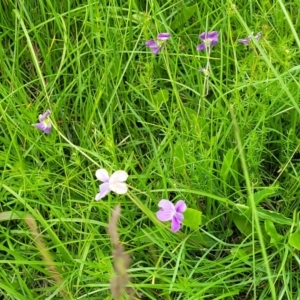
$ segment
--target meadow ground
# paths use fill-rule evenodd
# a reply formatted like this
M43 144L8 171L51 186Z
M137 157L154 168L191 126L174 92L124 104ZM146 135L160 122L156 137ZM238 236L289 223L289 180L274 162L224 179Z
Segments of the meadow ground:
M116 239L116 223L121 243L131 259L128 271L131 280L121 299L133 299L128 293L134 289L134 299L171 300L232 299L300 299L299 268L300 233L299 229L300 173L299 115L300 77L300 2L285 0L204 0L200 1L76 0L1 0L0 5L0 228L0 298L17 300L40 299L112 299L110 283L116 272L121 274L116 284L126 281L126 274L122 274L122 250ZM100 184L95 175L99 168L105 168L111 174L117 170L125 170L128 174L128 192L121 195L111 192L100 201L94 201ZM173 233L168 222L161 222L156 218L160 199L184 200L189 210L179 231ZM199 34L217 30L218 38L214 46L198 52ZM38 123L38 116L48 109L52 112L48 121L52 126L51 134L46 134L31 124ZM163 32L172 34L170 38L151 48L144 43ZM108 235L108 224L114 207L121 203L120 219L113 218ZM112 241L118 255L112 256ZM150 50L159 51L155 56Z

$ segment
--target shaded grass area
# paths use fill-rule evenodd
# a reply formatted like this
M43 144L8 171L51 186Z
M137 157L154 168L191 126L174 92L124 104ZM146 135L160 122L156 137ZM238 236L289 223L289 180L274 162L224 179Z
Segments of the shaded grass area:
M0 3L0 141L1 211L31 213L38 223L41 234L62 276L69 299L111 299L109 282L114 273L111 244L106 230L112 207L121 202L122 212L119 228L120 238L131 257L130 277L139 299L300 299L298 251L289 243L289 236L298 228L299 182L299 71L299 4L295 1L240 1L235 5L229 1L119 1L7 1ZM32 237L22 218L0 222L0 277L0 294L3 299L59 299L59 289L51 277ZM201 210L205 216L198 233L184 227L179 234L170 233L168 226L157 221L155 215L159 199L185 199L189 207ZM123 169L129 173L130 192L124 196L110 195L101 202L93 201L99 187L94 175L100 166L112 171ZM202 97L206 78L197 71L206 64L206 53L196 51L200 32L218 29L220 33L219 43L212 49L208 96ZM145 40L155 38L158 32L170 32L172 37L158 56L153 56L144 45ZM31 126L46 109L51 109L55 129L47 136ZM262 31L262 39L249 49L237 43L237 39L247 37L252 32ZM242 167L235 127L238 127L246 168ZM231 107L237 124L232 123ZM247 190L247 177L251 185Z

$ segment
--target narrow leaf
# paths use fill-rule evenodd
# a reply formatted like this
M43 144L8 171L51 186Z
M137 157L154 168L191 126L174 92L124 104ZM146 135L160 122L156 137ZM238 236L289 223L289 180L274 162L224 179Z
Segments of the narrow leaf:
M233 150L231 149L229 149L226 154L223 160L223 162L222 167L220 171L220 175L224 181L225 181L227 177L231 167L233 159Z
M171 28L174 30L180 27L183 27L188 20L197 12L197 4L196 4L192 6L183 6L179 11L178 9L179 13L176 16L171 25Z
M185 172L186 161L185 160L185 152L183 148L185 146L179 141L177 141L177 142L174 149L173 162L174 173L184 174Z

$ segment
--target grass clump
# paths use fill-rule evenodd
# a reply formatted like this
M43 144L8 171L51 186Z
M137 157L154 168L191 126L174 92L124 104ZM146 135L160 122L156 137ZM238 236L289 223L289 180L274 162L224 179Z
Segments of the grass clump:
M132 263L125 266L138 299L300 299L299 278L299 165L299 47L298 1L238 1L181 1L176 3L160 1L6 1L0 2L0 168L1 172L0 233L2 243L0 247L0 297L4 299L112 299L109 283L115 272L111 241L107 230L113 209L119 203L122 208L118 230L119 238ZM128 174L128 193L119 195L113 192L100 201L94 199L100 188L94 173L101 168L112 174L117 170L125 170ZM180 232L172 233L169 224L160 222L155 215L160 199L184 200L188 208ZM196 51L200 32L219 31L218 42L208 51ZM158 54L154 56L144 42L157 38L158 33L170 33L171 37L162 43ZM49 108L52 130L49 136L33 126ZM36 232L24 222L29 213L37 227ZM50 273L48 262L60 275L57 281ZM251 40L248 46L237 42L249 36ZM197 72L203 68L208 72Z

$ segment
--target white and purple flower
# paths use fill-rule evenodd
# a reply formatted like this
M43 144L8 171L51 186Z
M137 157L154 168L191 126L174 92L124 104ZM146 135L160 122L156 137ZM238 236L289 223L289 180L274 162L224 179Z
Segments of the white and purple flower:
M202 41L202 43L198 45L197 45L196 49L199 51L206 50L210 48L216 44L218 43L218 35L219 35L218 31L212 31L210 32L204 32L199 35L199 37Z
M145 42L145 45L151 49L152 53L156 55L157 54L159 53L162 47L162 45L172 36L168 33L159 33L157 37L157 40L149 40Z
M247 36L249 37L242 39L238 39L238 42L243 44L247 46L249 46L250 41L252 40L251 36ZM263 33L259 32L254 36L254 40L255 38L258 42L261 38L262 34Z
M161 209L156 213L157 218L162 222L171 221L171 229L173 232L177 232L180 228L184 218L183 213L187 208L186 203L182 200L180 200L174 205L171 201L163 199L158 203L158 205Z
M33 124L35 127L47 134L51 134L50 133L52 129L52 125L51 121L49 117L51 113L50 109L49 111L48 109L44 114L40 114L39 117L39 123L35 124Z
M99 186L100 192L96 195L95 200L99 200L103 198L111 191L112 191L118 194L124 194L127 192L128 188L125 182L127 180L128 176L127 172L126 172L122 170L115 171L110 177L106 169L98 169L96 172L96 176L98 180L102 182L103 183Z

